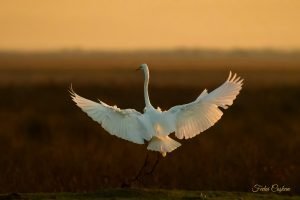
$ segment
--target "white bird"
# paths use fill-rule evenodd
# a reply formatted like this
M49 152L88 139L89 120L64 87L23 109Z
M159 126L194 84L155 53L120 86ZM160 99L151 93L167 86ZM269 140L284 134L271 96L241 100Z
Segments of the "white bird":
M221 117L223 113L219 107L226 109L233 104L233 101L239 93L243 84L243 80L235 74L232 76L231 70L228 78L221 86L209 93L205 88L195 101L187 104L175 106L166 111L161 111L159 107L156 109L151 105L148 92L149 76L149 72L147 64L142 64L139 68L144 72L144 88L145 108L143 114L133 109L121 109L116 106L110 106L103 102L98 103L84 98L75 93L71 87L70 91L73 101L90 117L95 121L102 125L105 130L111 134L126 140L139 144L144 144L146 140L148 143L147 149L160 152L163 156L179 147L180 143L169 137L171 133L175 132L175 136L179 139L187 139L192 138L214 125Z

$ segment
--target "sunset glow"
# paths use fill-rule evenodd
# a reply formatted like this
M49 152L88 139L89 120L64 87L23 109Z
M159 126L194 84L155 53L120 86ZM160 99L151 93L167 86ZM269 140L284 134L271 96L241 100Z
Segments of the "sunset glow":
M102 1L91 0L83 1L72 1L68 0L56 1L46 0L42 1L30 0L26 1L20 0L0 0L0 49L9 50L30 50L69 49L77 48L84 49L117 50L191 48L216 48L221 49L244 48L264 48L287 49L296 49L300 47L300 28L299 24L300 14L300 1L292 0L287 1L275 0L245 0L241 1L227 0L190 0L186 1L180 0L151 1L141 0L134 0L126 1L122 0Z

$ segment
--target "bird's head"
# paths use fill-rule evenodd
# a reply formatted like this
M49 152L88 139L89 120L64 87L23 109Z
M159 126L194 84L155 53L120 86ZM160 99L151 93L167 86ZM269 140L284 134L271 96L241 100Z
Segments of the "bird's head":
M140 67L135 70L140 70L145 71L148 67L148 65L146 64L142 64L139 66Z

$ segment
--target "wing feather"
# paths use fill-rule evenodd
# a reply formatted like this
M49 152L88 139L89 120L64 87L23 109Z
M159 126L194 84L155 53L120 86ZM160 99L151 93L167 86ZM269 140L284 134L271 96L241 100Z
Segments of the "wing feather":
M203 91L195 101L188 104L181 105L173 107L165 113L166 116L174 120L173 126L172 128L175 132L176 137L180 139L186 139L191 138L197 135L206 130L215 124L222 117L223 113L219 108L220 107L226 109L231 106L234 100L239 93L241 89L243 84L243 80L234 73L233 77L231 71L227 79L221 86L214 90L209 94L206 89Z
M112 135L114 135L123 139L139 144L144 144L144 140L150 140L151 136L148 134L146 129L143 123L143 119L141 118L142 114L137 111L133 109L126 109L122 110L115 106L109 106L103 102L97 103L93 101L84 98L75 93L71 87L70 91L72 99L76 104L79 107L90 117L95 121L102 125L103 128Z

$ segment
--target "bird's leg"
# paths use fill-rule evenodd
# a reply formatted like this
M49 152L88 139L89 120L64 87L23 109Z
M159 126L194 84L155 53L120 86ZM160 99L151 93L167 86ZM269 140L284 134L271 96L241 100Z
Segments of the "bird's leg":
M131 187L131 184L137 181L141 183L142 183L140 179L142 177L144 169L145 169L148 163L149 157L149 152L147 152L144 162L142 166L134 178L129 179L131 180L125 181L123 182L121 186L121 187L125 188L124 187L128 188L126 187Z
M157 153L156 159L154 164L151 169L152 170L146 171L147 165L149 162L149 152L147 152L144 162L142 166L134 178L133 178L128 181L122 183L121 187L131 187L131 184L135 182L139 182L139 183L143 184L142 180L140 179L148 175L152 175L156 168L158 164L161 159L161 157L160 153Z
M157 153L156 161L155 161L154 165L153 165L151 170L145 173L147 175L152 175L158 164L161 159L161 157L160 153Z
M142 166L137 174L132 180L132 182L137 181L139 181L139 179L141 176L143 171L146 167L148 163L149 156L149 152L147 152L146 157Z

